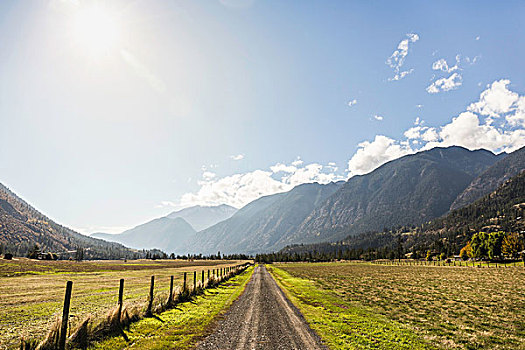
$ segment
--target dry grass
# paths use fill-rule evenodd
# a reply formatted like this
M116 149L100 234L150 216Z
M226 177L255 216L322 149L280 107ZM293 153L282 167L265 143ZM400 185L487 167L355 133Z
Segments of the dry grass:
M330 290L343 301L367 308L392 320L406 325L437 346L445 348L484 349L525 349L525 268L465 268L422 266L386 266L365 264L333 263L324 264L283 264L277 266L293 276L313 281L324 290Z
M155 291L154 308L158 308L166 303L169 293L170 275L175 276L175 286L181 286L184 272L200 271L238 264L238 261L148 261L144 260L125 262L119 261L75 262L53 261L34 261L22 259L11 262L1 261L0 269L0 290L0 349L8 349L19 348L21 338L29 339L42 338L52 329L52 325L61 314L66 281L73 280L73 289L71 305L71 328L76 329L88 316L93 320L104 320L117 303L119 282L120 278L125 278L124 303L129 313L134 309L143 309L147 302L151 275L155 275ZM188 285L193 286L193 273L188 273ZM20 273L12 273L17 269ZM196 278L200 280L200 272ZM29 271L38 271L36 274Z

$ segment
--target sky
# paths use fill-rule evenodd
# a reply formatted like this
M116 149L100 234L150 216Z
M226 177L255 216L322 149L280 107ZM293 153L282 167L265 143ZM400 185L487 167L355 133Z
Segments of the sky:
M0 4L0 182L56 221L84 233L101 232L117 233L180 208L196 205L228 204L238 208L261 196L286 191L301 183L338 181L371 171L385 162L432 147L458 145L472 149L486 148L496 153L513 151L525 144L525 34L522 23L525 13L525 1L460 1L263 1L259 0L143 1L38 0L33 2L4 0Z

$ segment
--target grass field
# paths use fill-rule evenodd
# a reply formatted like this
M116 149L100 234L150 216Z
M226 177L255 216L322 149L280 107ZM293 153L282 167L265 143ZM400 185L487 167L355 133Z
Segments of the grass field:
M95 318L105 316L109 310L116 305L120 278L125 278L124 304L142 305L146 303L149 290L150 277L155 274L155 300L167 299L170 276L174 274L176 286L182 284L183 272L199 271L234 265L239 261L196 261L192 262L172 260L105 261L74 262L62 261L36 261L24 259L9 261L0 261L0 349L10 349L19 347L21 337L40 338L46 334L50 326L61 313L66 281L73 280L73 290L71 304L71 321L72 327L90 314ZM188 274L188 280L192 283L193 274Z
M93 346L92 349L100 350L141 349L192 349L197 342L209 333L212 324L218 315L228 308L235 299L241 294L253 271L252 266L243 273L225 282L218 287L207 290L204 294L195 297L192 301L179 304L174 309L161 313L158 317L146 318L134 323L126 333L129 338L129 343L119 336L107 339Z
M330 263L308 264L275 264L271 271L284 289L301 310L312 327L335 349L398 348L509 349L525 349L525 271L524 267L508 268L481 268L418 266L386 266L361 263Z

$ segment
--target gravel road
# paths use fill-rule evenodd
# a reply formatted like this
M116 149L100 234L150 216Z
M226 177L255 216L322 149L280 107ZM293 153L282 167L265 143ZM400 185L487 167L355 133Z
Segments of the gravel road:
M270 349L275 350L279 349L286 350L294 349L301 350L326 349L322 344L318 336L311 330L300 313L285 296L264 266L257 266L242 295L232 305L213 333L198 344L197 349L202 350L251 350Z

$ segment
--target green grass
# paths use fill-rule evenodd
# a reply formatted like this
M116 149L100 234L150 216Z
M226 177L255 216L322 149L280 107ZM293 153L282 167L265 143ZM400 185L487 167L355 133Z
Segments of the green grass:
M321 337L326 344L332 349L431 349L432 347L420 340L416 334L399 323L392 321L368 308L349 302L338 297L329 291L319 288L313 281L293 276L280 268L268 267L272 274L290 299L300 310L310 325Z
M292 296L299 307L304 309L306 319L310 321L322 337L328 339L333 348L340 348L334 344L337 336L330 335L343 332L346 321L339 319L336 313L339 304L343 315L359 314L362 310L364 318L351 318L367 324L366 316L373 322L377 319L392 323L417 335L420 340L439 348L456 349L525 349L525 271L524 267L500 268L477 268L430 266L392 266L361 263L334 263L304 264L281 264L272 269L277 277ZM322 322L323 316L335 323L331 327L317 326L313 321ZM348 348L363 348L354 346L354 340L350 338ZM308 306L320 304L318 309ZM367 334L368 329L358 328Z
M119 336L107 339L92 346L91 349L126 349L130 348L137 349L192 349L196 343L209 333L214 322L233 302L242 292L253 271L252 266L243 273L225 282L221 286L207 290L204 294L196 297L190 302L181 303L175 308L162 313L157 317L145 318L131 325L126 333L129 338L129 343Z

